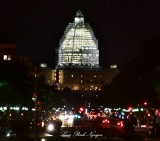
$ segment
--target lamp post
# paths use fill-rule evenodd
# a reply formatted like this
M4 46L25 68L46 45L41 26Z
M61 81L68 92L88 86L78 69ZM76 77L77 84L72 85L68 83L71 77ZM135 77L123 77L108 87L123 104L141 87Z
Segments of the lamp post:
M34 119L35 117L34 122L34 141L37 141L37 83L38 73L37 68L35 65L35 70L34 74L35 80L35 91L32 97L33 102L34 100L35 106L35 116Z

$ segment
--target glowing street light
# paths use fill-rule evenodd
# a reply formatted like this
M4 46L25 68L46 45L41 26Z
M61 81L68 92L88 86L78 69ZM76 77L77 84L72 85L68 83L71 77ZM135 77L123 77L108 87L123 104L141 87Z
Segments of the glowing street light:
M37 141L37 96L38 98L37 93L37 81L38 75L37 66L35 66L35 70L34 74L35 80L35 92L32 97L32 99L35 103L35 115L34 128L34 141Z

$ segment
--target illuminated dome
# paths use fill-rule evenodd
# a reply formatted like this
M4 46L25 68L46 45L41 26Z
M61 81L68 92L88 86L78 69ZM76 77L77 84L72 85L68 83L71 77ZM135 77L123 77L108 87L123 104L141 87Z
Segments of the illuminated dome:
M73 23L69 23L69 24L65 30L63 37L61 38L59 47L58 52L58 63L57 67L59 68L72 67L99 67L99 58L98 41L95 37L93 32L89 24L84 22L84 15L83 17L81 10L77 11L76 16Z

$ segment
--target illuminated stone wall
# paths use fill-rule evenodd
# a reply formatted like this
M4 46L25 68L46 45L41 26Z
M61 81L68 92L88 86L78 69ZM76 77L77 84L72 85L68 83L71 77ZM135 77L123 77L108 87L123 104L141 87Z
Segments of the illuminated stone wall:
M88 69L59 69L57 73L59 77L58 81L58 86L59 90L63 90L66 87L70 88L72 90L92 91L100 91L102 86L106 84L110 85L109 84L113 81L111 80L118 74L119 70L115 68L113 69L109 68L111 69L101 69L95 70L97 69L92 70Z

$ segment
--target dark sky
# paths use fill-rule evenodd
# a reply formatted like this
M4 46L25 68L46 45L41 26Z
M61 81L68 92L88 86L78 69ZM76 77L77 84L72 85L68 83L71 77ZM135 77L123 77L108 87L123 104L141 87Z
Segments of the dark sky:
M99 43L100 59L100 65L105 67L111 64L117 64L121 66L135 58L138 54L140 49L143 45L144 40L145 40L154 34L160 33L160 0L91 0L24 0L3 0L0 5L0 12L1 38L7 42L11 43L15 43L19 44L18 51L20 53L29 56L33 61L37 60L48 63L50 67L54 66L55 58L55 50L59 45L59 40L62 36L65 29L69 23L74 21L74 18L77 10L80 9L84 15L85 21L89 23L92 28Z

